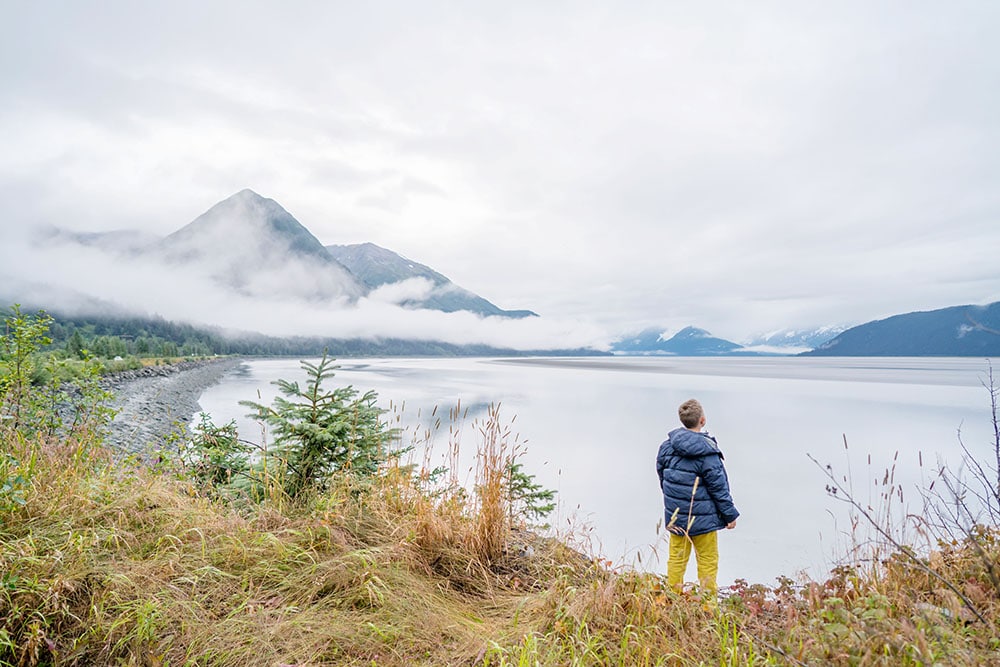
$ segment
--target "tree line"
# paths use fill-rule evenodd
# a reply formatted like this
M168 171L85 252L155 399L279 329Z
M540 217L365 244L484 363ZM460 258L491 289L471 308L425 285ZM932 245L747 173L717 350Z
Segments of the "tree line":
M88 355L108 359L132 357L149 358L224 355L257 356L322 356L324 352L338 356L518 356L527 352L475 344L459 345L437 341L382 338L349 339L304 336L276 337L249 332L230 333L216 327L203 327L167 320L159 316L146 317L111 315L68 315L56 312L47 312L52 320L49 329L49 351L61 351L71 358L82 358Z

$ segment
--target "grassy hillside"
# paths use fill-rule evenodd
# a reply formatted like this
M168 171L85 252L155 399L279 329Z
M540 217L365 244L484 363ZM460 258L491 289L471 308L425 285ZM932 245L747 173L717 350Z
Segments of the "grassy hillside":
M622 569L583 556L558 541L539 538L510 524L503 527L502 548L492 556L482 551L482 506L467 494L432 492L397 466L388 466L364 488L342 481L294 503L279 493L246 505L211 494L178 468L142 469L119 465L90 436L27 440L5 432L0 501L0 665L538 665L799 664L988 664L996 659L998 590L971 543L949 545L926 560L938 574L928 576L898 554L877 565L843 567L825 581L798 586L739 586L715 609L693 594L668 591L661 576ZM936 577L955 583L984 619L979 621ZM995 531L979 542L996 559Z
M71 435L63 439L26 441L9 432L2 435L6 458L0 472L5 484L0 500L0 665L398 665L937 664L987 664L997 656L997 592L972 548L955 544L936 555L942 575L960 584L987 621L976 620L942 584L896 557L877 567L843 567L827 581L804 586L740 586L715 610L690 592L679 595L667 589L660 575L612 569L557 542L506 526L501 550L492 556L482 550L482 516L469 495L432 493L391 465L363 490L343 482L294 503L278 494L247 506L213 497L176 469L151 470L117 466L95 441Z
M529 530L527 509L512 493L510 430L494 410L482 425L473 489L461 488L457 471L431 470L405 453L368 458L362 475L353 450L324 449L328 465L303 478L300 459L286 446L252 463L231 458L238 450L223 427L203 427L195 450L166 456L155 469L115 460L102 444L102 395L83 396L75 417L53 425L44 419L14 418L34 391L6 380L0 390L0 501L0 665L489 665L996 664L1000 641L997 519L1000 515L1000 490L988 465L972 478L985 510L971 523L944 494L922 526L936 548L925 551L902 543L880 509L857 503L855 516L877 527L874 557L840 567L826 581L734 586L718 603L668 588L662 575L617 568ZM351 419L290 420L302 434L352 434ZM341 404L326 415L360 415L365 397L337 393ZM321 403L330 393L304 388L300 395ZM887 475L881 498L890 502L896 492ZM831 471L830 489L852 501ZM286 484L290 467L308 484ZM374 427L375 445L392 429ZM278 405L276 421L294 414ZM938 493L958 478L943 476ZM457 462L457 441L447 443Z

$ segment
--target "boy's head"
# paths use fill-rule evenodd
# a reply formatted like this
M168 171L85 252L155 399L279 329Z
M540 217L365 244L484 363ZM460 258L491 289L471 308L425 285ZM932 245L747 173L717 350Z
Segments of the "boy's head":
M678 409L678 414L681 422L686 428L696 430L705 425L705 418L703 409L700 403L694 399L689 399L680 405Z

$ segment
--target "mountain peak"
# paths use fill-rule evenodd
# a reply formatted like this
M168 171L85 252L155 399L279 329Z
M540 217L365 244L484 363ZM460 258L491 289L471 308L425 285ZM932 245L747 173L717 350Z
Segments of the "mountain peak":
M702 338L712 338L711 334L707 330L692 326L687 326L672 337L672 340L678 340Z
M230 236L230 242L237 240L235 235L264 235L284 240L298 251L319 258L325 258L327 254L321 243L285 209L275 200L264 197L250 189L243 189L214 205L193 221L165 239L167 246L188 246L193 239L203 242L210 236L213 240L222 241Z
M613 344L612 351L616 354L697 356L709 356L735 354L742 354L740 346L730 341L712 336L708 331L694 326L688 326L668 338L662 327L650 327L635 335L627 336Z
M275 200L263 196L253 190L248 188L245 188L218 203L223 204L227 202L239 203L258 206L271 207L285 211Z
M273 215L280 215L292 217L278 202L273 199L265 197L246 187L212 206L207 213L217 209L247 211L251 212L260 211L265 211Z
M792 329L788 328L778 329L758 334L742 342L749 347L764 348L795 354L816 348L828 342L848 328L842 325L823 325L823 326Z
M216 204L189 224L165 238L159 245L159 250L168 261L204 263L218 280L245 293L262 293L267 291L302 294L319 298L356 298L364 291L347 269L337 261L307 229L276 201L262 196L250 189L244 189ZM288 280L291 259L296 264L300 278ZM281 279L283 265L286 277Z

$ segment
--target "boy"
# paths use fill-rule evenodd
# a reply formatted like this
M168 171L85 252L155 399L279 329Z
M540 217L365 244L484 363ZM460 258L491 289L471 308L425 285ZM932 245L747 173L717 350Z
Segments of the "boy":
M707 422L701 404L692 398L679 406L678 413L683 427L671 431L659 449L656 462L657 474L664 500L666 526L669 533L668 583L680 592L692 545L696 553L699 581L706 592L714 596L717 589L718 555L717 531L723 528L734 529L739 513L731 498L727 474L723 464L723 456L714 437L702 432Z

